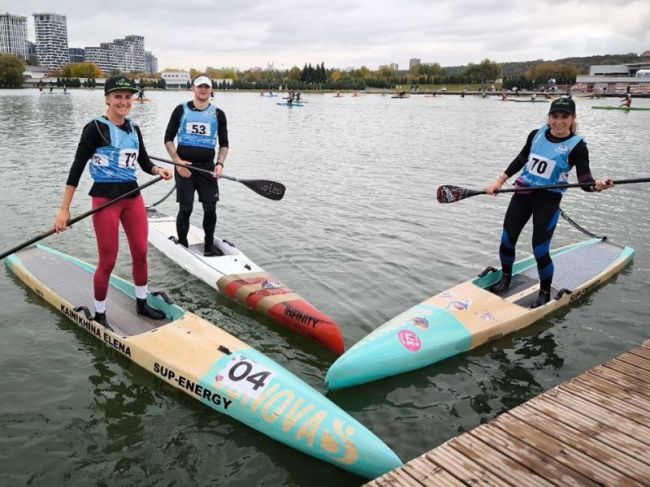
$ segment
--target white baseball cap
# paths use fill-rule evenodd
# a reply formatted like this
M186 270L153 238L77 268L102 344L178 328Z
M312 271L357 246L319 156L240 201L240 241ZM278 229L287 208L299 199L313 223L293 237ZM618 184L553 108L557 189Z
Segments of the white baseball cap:
M199 76L193 81L193 86L207 85L211 87L212 85L212 81L206 76Z

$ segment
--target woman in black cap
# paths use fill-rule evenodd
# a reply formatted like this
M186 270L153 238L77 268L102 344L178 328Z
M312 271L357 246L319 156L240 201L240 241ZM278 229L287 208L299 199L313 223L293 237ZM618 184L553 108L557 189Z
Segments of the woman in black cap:
M523 188L513 194L505 216L499 252L503 274L502 279L490 289L497 294L507 291L510 286L515 255L515 247L521 231L532 215L533 219L533 230L532 243L540 280L540 289L537 299L530 307L536 308L549 302L554 269L550 253L550 243L560 215L560 203L565 189L557 189L526 191L526 188L567 183L569 171L575 166L579 183L594 183L581 189L590 192L603 190L614 186L612 179L593 180L590 170L588 148L582 137L576 134L576 115L575 102L570 98L559 98L551 102L547 123L529 134L525 146L504 172L493 182L486 187L486 193L494 195L510 177L524 168L514 184L516 188Z
M167 169L153 165L145 148L140 130L127 116L132 106L132 97L138 90L132 81L122 76L107 78L104 89L107 108L105 115L97 117L85 126L68 177L61 205L54 222L54 227L57 232L65 230L70 217L69 209L80 178L87 164L94 183L89 193L93 209L136 188L136 161L145 172L170 180L173 174ZM116 261L119 241L118 232L121 222L127 237L132 258L132 270L137 301L136 308L137 313L155 319L161 319L165 317L161 311L151 308L146 301L148 291L147 242L148 223L143 198L137 191L132 197L123 199L92 215L99 256L99 260L94 276L95 321L112 331L106 317L106 301L110 276Z

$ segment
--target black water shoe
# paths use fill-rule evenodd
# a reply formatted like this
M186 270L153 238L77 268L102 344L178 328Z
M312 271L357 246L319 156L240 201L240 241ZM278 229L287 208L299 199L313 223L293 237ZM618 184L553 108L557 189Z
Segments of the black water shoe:
M550 300L550 291L544 291L540 290L538 295L536 299L529 307L530 309L534 309L544 305L548 303Z
M107 314L103 313L96 312L94 318L93 316L93 321L94 321L101 325L106 329L112 331L114 331L112 327L109 324L107 320L106 315Z
M494 293L499 294L507 291L510 289L511 281L511 274L503 274L501 280L495 284L491 286L490 291Z
M211 256L220 256L224 255L222 250L213 243L206 243L204 247L204 256L208 257Z
M138 315L146 316L156 320L160 320L165 318L165 314L161 311L157 309L150 307L145 299L137 299L136 309Z

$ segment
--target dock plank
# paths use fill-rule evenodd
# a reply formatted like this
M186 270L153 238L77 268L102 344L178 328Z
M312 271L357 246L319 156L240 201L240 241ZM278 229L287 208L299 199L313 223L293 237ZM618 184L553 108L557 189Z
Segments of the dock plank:
M545 487L554 485L552 483L539 476L532 470L500 452L472 435L462 435L449 441L450 446L464 455L471 458L485 468L501 478L510 482L516 482L517 485L525 485Z
M638 440L650 446L650 428L632 420L622 415L617 411L608 408L600 404L589 401L579 396L567 392L563 390L558 390L557 394L549 395L543 400L552 401L560 400L562 405L593 419L609 418L609 425L617 430L632 436L636 436Z
M650 402L650 387L645 383L625 374L623 374L614 369L607 367L597 367L584 374L585 377L590 377L591 375L595 375L622 388L627 393L643 396Z
M429 453L425 454L427 460L445 469L464 483L503 487L516 486L517 484L507 482L495 475L478 464L474 460L463 455L449 446L447 442L435 449L435 456Z
M619 472L623 481L628 483L633 480L637 481L641 486L650 476L650 466L639 461L599 441L595 441L588 435L573 427L568 427L540 414L527 403L514 409L509 413L533 427L548 434L564 445L568 445L611 469Z
M635 366L619 360L620 361L610 362L603 364L603 367L608 367L630 376L637 379L650 385L650 374L639 374L639 368Z
M650 412L650 403L642 397L631 392L625 388L597 376L596 374L587 373L574 379L574 385L579 383L584 386L598 391L624 401L630 406L633 406L644 412L643 413L646 418Z
M424 455L412 461L407 463L399 469L407 475L424 485L429 486L452 487L466 485L442 468L428 461Z
M472 430L470 434L490 443L493 447L529 468L555 485L560 486L596 486L600 485L559 462L552 457L520 440L512 435L491 424L487 424Z
M644 370L650 372L650 360L646 359L645 357L632 354L631 352L620 357L620 361L622 362Z
M528 403L529 406L553 419L579 431L589 437L598 440L607 445L616 449L625 454L637 459L650 468L650 457L648 453L647 445L635 438L637 434L631 435L620 432L613 427L605 423L606 418L600 418L604 421L595 420L542 396Z
M518 486L650 486L650 339L640 346L610 361L595 367L478 427L452 439L368 484L374 487L400 487L482 485L511 487Z
M642 485L628 477L574 448L572 444L568 445L560 442L554 437L536 428L532 427L527 423L512 415L511 411L500 416L493 421L494 425L516 436L522 441L552 457L559 462L585 476L594 482L607 485Z
M645 359L650 360L650 349L647 349L642 347L638 347L629 351L629 353L638 356L645 358Z

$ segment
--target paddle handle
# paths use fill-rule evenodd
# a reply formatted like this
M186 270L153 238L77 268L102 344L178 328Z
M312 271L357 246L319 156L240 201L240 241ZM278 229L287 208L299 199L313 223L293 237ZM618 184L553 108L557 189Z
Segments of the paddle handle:
M575 183L550 185L530 187L510 188L497 190L495 193L520 192L535 190L557 189L575 187L585 187L594 186L595 182L589 182L585 183ZM639 183L650 182L650 178L636 178L632 179L613 180L615 185ZM487 194L486 190L485 191L476 192L476 194Z
M149 157L150 159L180 167L183 167L189 170L194 171L208 175L214 178L214 173L211 171L193 166L192 164L188 166L184 164L174 162L170 160L156 157L150 155ZM222 175L223 178L238 181L234 178L230 177Z
M156 183L162 179L162 176L159 176L146 183L130 191L99 206L68 220L67 224L69 226L113 204L118 201L129 197L141 190ZM0 260L1 260L8 256L51 235L55 233L55 229L53 228L0 254Z

